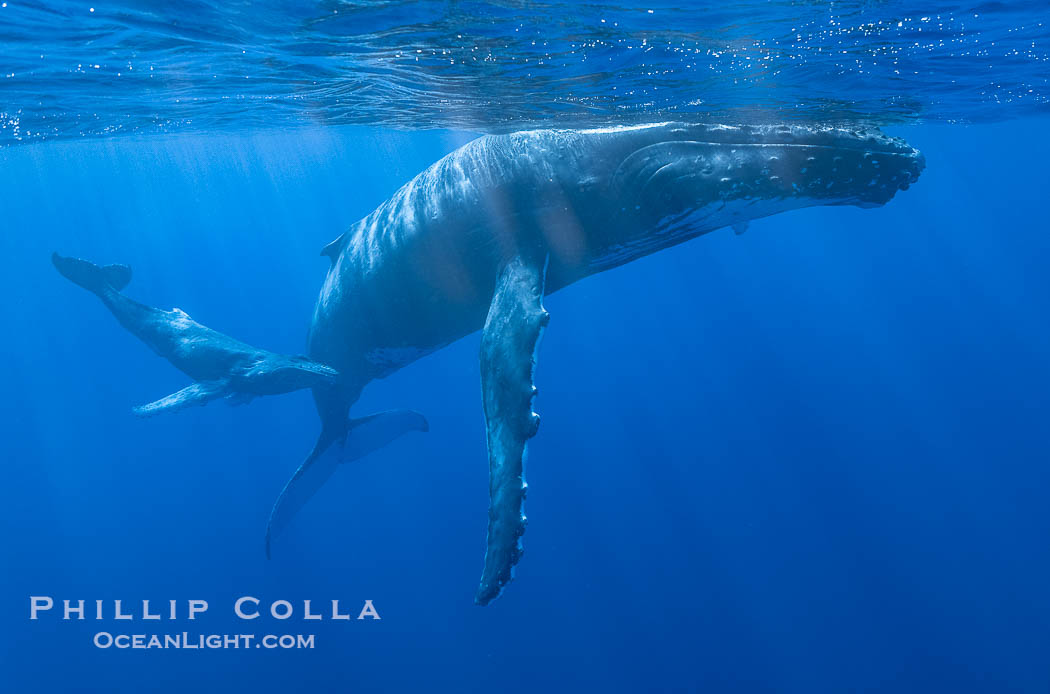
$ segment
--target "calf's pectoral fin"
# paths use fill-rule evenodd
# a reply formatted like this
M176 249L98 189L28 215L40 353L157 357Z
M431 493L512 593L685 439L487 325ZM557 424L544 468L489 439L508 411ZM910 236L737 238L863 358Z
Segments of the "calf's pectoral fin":
M510 260L500 273L482 334L480 354L481 380L488 449L490 502L484 568L475 600L478 605L486 605L500 595L503 588L513 577L513 567L521 556L520 539L524 532L526 520L523 511L526 488L524 466L527 440L536 434L540 418L531 408L536 390L533 381L536 353L543 329L550 319L542 304L547 260L546 254L518 255Z
M133 409L136 415L144 417L181 410L193 406L202 406L215 399L228 396L230 392L226 380L195 383L163 398Z
M275 503L270 516L265 539L267 558L271 553L271 543L286 527L294 516L324 484L332 476L339 464L359 459L385 446L409 431L428 431L429 427L427 420L422 414L409 410L392 410L363 417L349 419L345 436L336 437L324 433L313 451L286 484Z

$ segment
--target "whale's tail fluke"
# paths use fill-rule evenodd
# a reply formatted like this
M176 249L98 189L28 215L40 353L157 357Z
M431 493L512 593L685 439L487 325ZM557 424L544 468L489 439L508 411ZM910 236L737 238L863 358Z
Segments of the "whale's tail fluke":
M331 431L323 431L314 449L284 487L272 509L265 537L266 556L270 559L272 541L283 531L294 516L324 484L332 475L340 464L360 459L392 442L406 433L413 431L425 432L429 430L428 422L422 414L409 410L392 410L363 417L348 419L345 431L335 436Z
M100 266L79 258L61 256L57 253L52 253L52 262L60 274L79 286L98 295L107 287L119 292L128 285L132 277L132 270L128 265L115 264Z

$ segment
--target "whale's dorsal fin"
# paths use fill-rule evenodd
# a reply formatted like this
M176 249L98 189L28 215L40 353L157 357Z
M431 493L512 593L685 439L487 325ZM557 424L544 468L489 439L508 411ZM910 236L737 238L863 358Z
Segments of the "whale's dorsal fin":
M344 232L343 234L322 248L320 255L329 257L333 265L342 249L345 239L347 236L347 232Z
M212 381L208 382L195 383L161 399L133 409L134 413L139 416L146 417L164 413L172 412L194 406L202 406L215 399L229 395L230 391L226 381Z
M521 554L520 540L525 528L524 503L526 488L523 468L527 440L536 434L540 418L532 409L532 401L536 391L533 381L536 352L543 329L549 321L549 315L543 307L547 256L538 253L530 257L520 255L510 260L500 273L482 334L480 354L482 392L488 445L490 506L484 569L475 600L482 606L499 596L503 588L513 578L512 571Z

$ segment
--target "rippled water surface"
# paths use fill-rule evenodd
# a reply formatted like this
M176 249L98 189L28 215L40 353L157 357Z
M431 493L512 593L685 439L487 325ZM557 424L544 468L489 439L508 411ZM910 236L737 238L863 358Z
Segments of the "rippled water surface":
M1047 50L1050 10L1044 0L975 3L876 1L809 2L762 0L631 5L515 2L196 2L34 2L6 0L0 10L0 143L112 133L360 123L411 129L446 127L496 131L543 125L575 125L659 119L758 121L776 119L866 122L999 120L1046 111L1050 96L1050 61Z

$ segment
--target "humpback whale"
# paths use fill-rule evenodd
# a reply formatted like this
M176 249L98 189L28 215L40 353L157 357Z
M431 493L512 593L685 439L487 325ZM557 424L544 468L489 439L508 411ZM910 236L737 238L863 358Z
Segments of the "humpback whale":
M65 257L53 252L52 262L61 275L96 295L126 329L192 379L194 383L172 394L145 405L133 408L135 414L145 417L205 405L219 398L232 405L244 404L258 396L279 394L336 383L340 375L332 368L302 355L288 356L252 347L200 324L177 307L169 311L143 305L120 293L132 279L131 267L124 265L98 266L84 259ZM349 420L346 429L355 433L351 444L343 447L338 463L358 459L410 431L428 431L428 422L421 414L408 410L392 410ZM302 492L309 490L309 481L297 481L296 488ZM286 510L291 513L298 508L294 499L288 499Z
M339 373L310 385L322 424L317 443L276 500L267 530L266 550L296 512L343 461L355 459L409 430L426 429L420 414L408 412L386 413L377 420L348 415L367 384L480 329L480 382L488 448L490 501L483 571L474 601L484 606L500 595L521 555L526 487L524 468L527 441L537 433L539 418L532 408L537 347L549 317L542 298L584 278L724 227L742 233L750 220L808 206L829 205L881 206L915 182L926 164L921 154L904 142L875 130L805 125L728 126L664 123L588 130L543 130L484 136L461 147L426 169L321 251L330 261L308 334L308 358Z
M64 277L95 294L126 329L196 382L172 394L132 410L139 416L149 416L205 404L221 397L231 404L244 404L256 396L280 394L336 381L338 373L330 367L303 356L287 356L255 348L199 324L178 308L168 311L140 304L120 293L131 280L131 268L125 265L109 265L102 267L78 258L63 257L54 252L52 259L54 266Z

